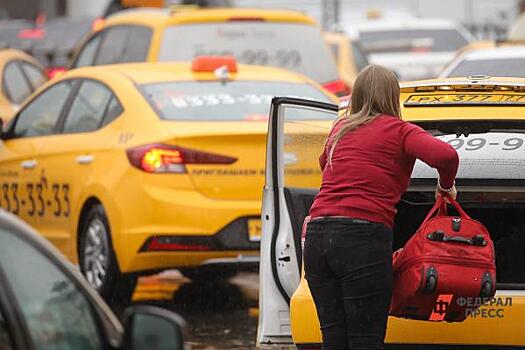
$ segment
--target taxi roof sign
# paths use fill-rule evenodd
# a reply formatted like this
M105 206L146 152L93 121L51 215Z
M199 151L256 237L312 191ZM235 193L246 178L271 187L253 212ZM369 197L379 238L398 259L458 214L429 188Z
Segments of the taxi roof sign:
M226 67L229 73L237 72L237 64L234 56L197 56L192 62L192 66L191 68L193 72L213 72L222 67Z

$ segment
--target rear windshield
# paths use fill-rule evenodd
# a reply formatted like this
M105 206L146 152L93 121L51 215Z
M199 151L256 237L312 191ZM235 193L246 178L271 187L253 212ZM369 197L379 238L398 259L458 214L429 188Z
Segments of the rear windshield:
M271 99L275 96L295 97L333 103L329 97L311 85L296 83L237 81L224 83L211 81L203 82L176 82L147 84L140 87L144 95L158 113L161 119L170 120L220 121L233 120L264 120L268 117ZM294 115L295 119L312 119L311 115L318 118L318 114L305 112Z
M498 77L525 77L525 67L524 62L525 58L510 58L508 59L498 59L476 60L466 60L459 63L447 76L450 77L461 77L475 75L484 75Z
M468 43L465 37L458 31L454 29L413 29L411 30L396 30L374 31L362 31L359 38L363 49L368 53L406 52L419 51L454 51L462 47Z
M158 58L159 61L191 61L195 56L204 55L233 55L240 63L283 67L303 74L321 83L333 81L338 79L338 75L335 62L317 27L311 25L299 24L264 22L242 22L213 23L180 25L167 28L164 33Z

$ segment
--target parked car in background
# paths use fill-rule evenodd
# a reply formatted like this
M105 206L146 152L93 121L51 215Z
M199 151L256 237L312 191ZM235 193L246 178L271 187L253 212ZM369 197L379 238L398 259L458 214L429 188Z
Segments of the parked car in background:
M13 215L0 210L0 348L5 350L16 349L58 349L67 350L90 349L165 349L184 350L185 322L176 314L170 311L151 306L134 306L126 309L123 326L107 305L86 282L82 275L48 242L29 226Z
M21 51L10 49L0 49L0 117L4 122L10 119L25 99L42 84L47 80L43 68L35 59Z
M22 51L34 57L44 69L49 78L53 78L56 74L64 71L76 46L91 30L94 23L94 18L58 18L50 20L44 23L36 23L24 20L8 20L0 21L0 49L5 48L10 48Z
M474 49L468 51L457 57L450 63L446 67L441 73L439 77L465 77L479 75L494 77L518 77L525 78L525 45L508 45L497 47Z
M322 33L313 19L299 12L274 10L224 9L205 9L190 11L175 11L168 9L143 9L123 10L110 16L105 20L101 30L95 32L84 42L80 46L71 64L71 68L93 65L128 62L143 62L190 61L197 56L206 55L233 55L240 63L279 67L289 69L304 75L316 81L332 92L338 95L348 94L349 88L340 78L335 61L322 37Z
M468 213L487 227L495 244L497 276L496 296L480 309L479 314L474 312L474 301L470 300L470 313L464 323L430 322L389 317L386 337L387 349L523 349L525 345L523 322L525 315L525 226L522 218L525 214L525 122L524 93L525 79L497 77L479 80L474 78L439 79L401 84L401 98L403 119L419 125L457 150L461 160L456 183L459 201ZM332 125L328 122L296 121L296 114L307 109L312 120L333 119L345 112L346 104L338 111L338 106L309 100L276 98L272 101L267 148L267 166L263 199L259 305L258 346L294 344L300 349L321 349L321 333L314 302L302 273L302 225L321 183L321 171L318 160ZM436 171L418 160L414 168L410 186L398 205L394 231L393 250L401 248L417 229L435 202ZM310 171L298 181L293 175L297 164ZM291 153L296 155L296 163L287 163ZM437 313L447 312L439 308Z
M354 26L349 26L344 29L351 36L357 36L362 49L368 56L370 63L380 64L394 71L401 80L416 80L436 77L442 69L454 56L456 51L470 42L472 38L468 31L453 21L433 19L422 19L408 17L394 20L380 18L366 21Z
M331 51L335 58L340 76L347 86L352 86L356 76L368 63L368 60L359 43L357 40L353 40L343 33L335 32L324 32L323 36Z
M78 263L87 280L106 300L131 297L137 274L179 267L195 281L222 278L243 268L257 266L259 253L261 192L263 187L265 156L264 152L269 104L272 97L278 94L335 102L336 98L318 84L302 75L278 68L240 65L231 57L199 57L192 63L144 63L109 65L76 69L52 80L22 106L2 136L3 146L0 150L0 182L4 189L1 207L16 214L35 227L74 263Z

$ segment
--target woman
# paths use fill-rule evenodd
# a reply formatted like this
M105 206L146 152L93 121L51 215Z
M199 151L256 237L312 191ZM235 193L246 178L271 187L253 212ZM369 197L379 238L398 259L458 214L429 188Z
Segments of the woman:
M436 194L447 193L455 199L456 195L454 183L459 161L457 153L450 145L432 136L419 127L401 120L399 84L394 74L381 66L372 65L366 67L357 77L347 112L335 122L319 161L323 172L321 188L310 210L311 221L308 225L304 250L305 273L317 310L323 337L323 349L383 349L388 314L392 289L392 231L396 205L408 186L415 160L420 159L439 171Z

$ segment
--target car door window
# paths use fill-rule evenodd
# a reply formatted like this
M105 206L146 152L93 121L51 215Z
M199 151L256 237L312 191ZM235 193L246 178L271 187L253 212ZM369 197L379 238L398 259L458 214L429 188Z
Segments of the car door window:
M18 62L14 61L6 66L4 70L3 79L4 89L6 94L12 103L17 104L21 104L27 97L31 93L32 89L19 66Z
M152 33L151 29L145 27L139 26L131 26L129 30L129 35L127 36L127 40L121 60L121 62L141 62L146 61L147 56L149 49Z
M97 130L101 125L113 95L111 91L102 84L92 81L83 81L74 99L70 110L64 124L63 133L87 132Z
M118 26L107 29L100 46L98 54L96 58L95 64L100 65L121 62L124 51L129 30L129 26Z
M104 342L99 327L99 322L90 302L73 281L66 275L47 257L20 237L0 229L0 263L4 271L8 284L11 288L22 317L26 324L29 335L34 345L36 350L87 350L104 348Z
M0 350L11 350L14 348L13 347L11 339L9 332L8 326L2 313L2 310L0 310Z
M26 75L31 85L33 91L35 90L46 81L46 79L42 70L32 64L25 62L22 63L22 68Z
M113 96L110 101L107 108L101 127L102 127L108 124L118 117L123 111L123 108L115 96Z
M92 65L94 64L95 56L103 35L103 33L99 33L88 41L81 50L73 66L76 67L80 67Z
M65 81L57 84L47 89L32 101L19 113L14 126L12 137L27 137L49 135L55 132L55 128L65 103L72 89L72 81Z

